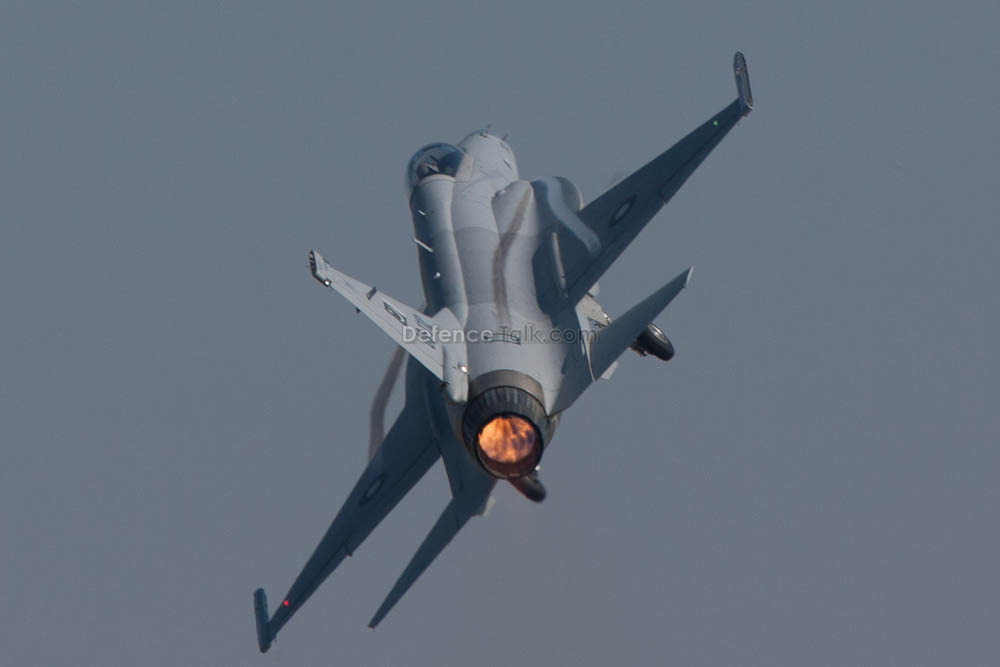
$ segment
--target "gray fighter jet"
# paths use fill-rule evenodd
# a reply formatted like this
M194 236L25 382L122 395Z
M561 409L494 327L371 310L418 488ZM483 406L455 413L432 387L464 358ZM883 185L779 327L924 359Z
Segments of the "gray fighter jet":
M690 268L612 321L595 299L598 279L740 119L751 111L753 104L744 56L738 52L733 59L738 98L653 160L585 206L578 188L565 178L521 180L510 145L489 130L472 133L456 146L437 142L423 148L408 162L407 181L425 305L415 309L336 270L316 251L308 254L313 276L365 314L399 346L373 407L370 462L300 574L270 618L263 588L253 594L259 649L266 653L276 635L345 557L353 554L373 530L440 457L444 463L453 496L368 625L374 628L470 518L486 512L497 480L507 481L533 502L546 496L536 470L562 415L596 379L608 378L626 349L668 360L675 353L668 339L651 322L690 281ZM384 439L380 432L386 396L406 355L405 406Z

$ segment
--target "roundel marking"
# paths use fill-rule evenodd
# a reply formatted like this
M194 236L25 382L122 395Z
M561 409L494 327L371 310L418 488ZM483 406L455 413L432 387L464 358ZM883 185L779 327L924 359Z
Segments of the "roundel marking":
M373 499L380 490L385 480L386 474L382 473L373 480L363 494L359 504L364 505Z
M622 221L629 212L636 201L636 195L632 195L622 203L614 213L609 224L613 226Z

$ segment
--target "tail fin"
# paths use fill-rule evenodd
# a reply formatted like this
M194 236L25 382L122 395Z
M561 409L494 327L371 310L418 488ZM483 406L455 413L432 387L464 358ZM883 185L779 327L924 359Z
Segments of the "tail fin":
M466 511L461 511L461 503L453 498L446 507L401 575L369 623L369 627L373 629L380 623L418 578L451 541L458 532L474 514Z
M368 627L375 628L472 516L484 515L490 507L491 493L496 483L496 479L488 475L469 457L460 443L453 437L442 440L439 445L448 475L453 496L370 622Z
M368 460L373 459L382 443L384 436L384 418L387 405L400 374L407 354L403 348L397 347L394 352L381 382L374 395L369 417L370 423L370 435L368 453Z

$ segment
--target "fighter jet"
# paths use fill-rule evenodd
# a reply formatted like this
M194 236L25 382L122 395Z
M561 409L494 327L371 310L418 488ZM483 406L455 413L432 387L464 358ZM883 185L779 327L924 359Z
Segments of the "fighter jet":
M308 253L312 274L319 283L343 296L400 346L375 401L369 463L294 583L270 617L263 588L253 593L259 650L266 653L280 630L347 556L351 556L376 527L439 458L443 459L452 497L369 624L374 629L469 519L488 510L495 484L506 481L532 502L546 497L537 468L563 414L598 379L609 378L620 356L630 349L668 361L674 354L673 345L651 321L689 284L690 267L619 316L611 319L596 300L598 280L753 104L745 59L739 52L734 58L737 98L664 152L585 206L578 188L566 178L521 179L514 154L505 139L488 130L474 132L456 145L436 142L420 149L407 164L407 186L425 305L416 309L335 269L317 252ZM384 439L379 429L385 399L405 355L405 405Z

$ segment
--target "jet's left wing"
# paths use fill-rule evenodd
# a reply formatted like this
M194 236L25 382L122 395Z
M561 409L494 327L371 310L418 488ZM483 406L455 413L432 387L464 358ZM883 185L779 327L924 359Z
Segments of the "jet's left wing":
M303 569L271 618L267 619L267 605L263 590L259 589L254 596L259 647L262 652L266 652L277 633L346 556L350 556L375 528L438 459L439 449L422 402L407 404Z
M567 300L574 304L580 300L660 209L672 198L687 179L739 120L750 112L753 104L745 59L741 53L735 53L734 66L738 98L671 147L579 211L578 218L592 233L583 237L590 243L579 242L580 232L561 234L555 251Z

